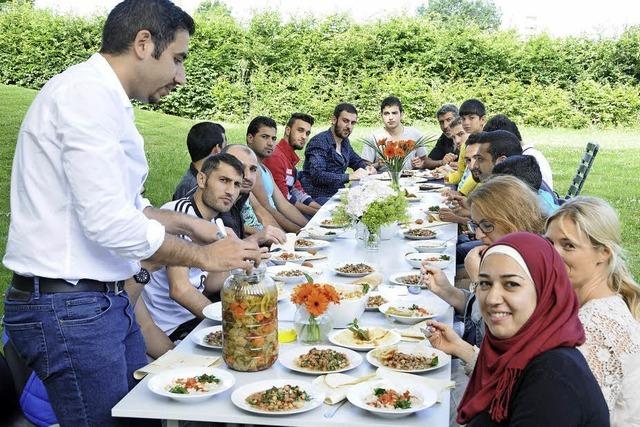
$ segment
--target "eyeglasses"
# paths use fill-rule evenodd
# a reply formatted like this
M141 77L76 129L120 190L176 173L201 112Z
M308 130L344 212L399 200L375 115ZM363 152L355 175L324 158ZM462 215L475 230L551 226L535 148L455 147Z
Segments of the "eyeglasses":
M482 221L479 223L474 222L476 221L470 220L466 223L469 229L472 233L476 233L478 227L485 235L494 231L494 224L484 221Z

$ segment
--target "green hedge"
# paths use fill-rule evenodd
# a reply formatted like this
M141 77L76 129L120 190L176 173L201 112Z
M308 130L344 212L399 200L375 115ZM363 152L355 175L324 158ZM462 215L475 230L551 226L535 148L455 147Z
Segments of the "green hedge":
M396 94L404 100L410 119L433 120L433 113L443 102L457 102L472 97L483 99L492 113L501 112L513 117L517 122L535 126L558 126L578 128L589 126L634 126L639 125L640 27L630 27L618 39L557 38L541 35L524 40L515 31L483 31L472 25L446 25L423 18L404 17L358 25L342 14L321 20L305 19L285 23L276 13L257 14L247 25L242 25L227 14L213 11L197 17L197 31L192 40L187 68L188 85L179 89L156 108L168 113L194 118L208 118L232 121L246 121L251 115L268 114L283 122L292 111L306 111L326 120L336 102L350 101L359 108L361 122L370 123L378 120L379 101L388 94ZM72 64L83 60L98 49L103 18L84 19L53 15L24 4L11 4L0 13L0 82L38 89L51 77Z

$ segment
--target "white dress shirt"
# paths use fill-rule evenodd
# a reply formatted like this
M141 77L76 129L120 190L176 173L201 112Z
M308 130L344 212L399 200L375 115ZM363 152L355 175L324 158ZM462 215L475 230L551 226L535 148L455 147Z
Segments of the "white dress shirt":
M132 105L112 68L102 55L94 54L88 61L71 67L50 80L39 93L27 112L18 136L11 177L11 220L4 264L8 269L23 275L66 279L72 281L84 278L106 281L120 280L130 277L139 270L139 260L146 259L156 252L164 240L164 227L158 222L147 218L142 211L150 203L139 194L148 173L142 138L135 126Z

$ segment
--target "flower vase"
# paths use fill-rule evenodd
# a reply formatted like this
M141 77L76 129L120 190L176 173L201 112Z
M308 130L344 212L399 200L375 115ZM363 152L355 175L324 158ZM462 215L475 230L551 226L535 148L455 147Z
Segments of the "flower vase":
M391 178L391 183L392 187L398 190L400 189L400 179L401 171L397 171L389 170L389 171Z
M365 226L365 231L363 239L364 244L366 249L370 251L378 251L381 238L380 233L380 229L376 230L377 231L372 232Z
M329 333L332 329L332 322L331 318L326 312L317 316L311 314L304 305L299 305L294 316L294 327L296 331L298 341L307 344L318 344L326 341Z

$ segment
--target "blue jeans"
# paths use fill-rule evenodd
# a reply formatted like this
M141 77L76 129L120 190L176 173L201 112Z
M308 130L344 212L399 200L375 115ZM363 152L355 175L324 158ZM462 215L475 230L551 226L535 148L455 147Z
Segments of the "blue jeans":
M143 338L126 293L98 292L47 293L41 294L20 291L10 287L5 298L5 330L22 358L44 383L52 406L61 426L97 426L126 425L127 421L111 417L111 409L136 383L132 373L147 363Z

